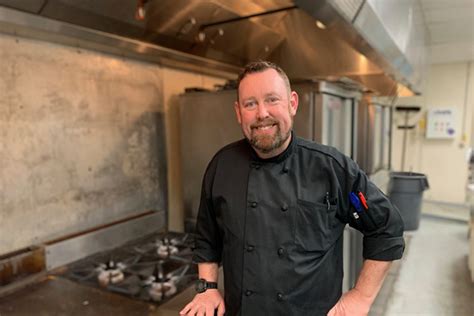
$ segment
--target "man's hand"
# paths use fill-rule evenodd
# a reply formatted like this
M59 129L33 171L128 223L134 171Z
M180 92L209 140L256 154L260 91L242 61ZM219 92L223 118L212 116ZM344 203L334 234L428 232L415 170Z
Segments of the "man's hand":
M224 301L221 295L217 289L209 289L204 292L196 295L192 301L188 304L180 311L180 315L195 316L215 316L215 310L217 309L217 316L223 316L225 312L225 308Z
M365 296L358 290L354 288L343 295L332 309L329 311L328 316L366 316L370 309L373 299L374 298Z
M381 261L366 259L364 262L357 281L355 287L343 295L332 309L329 311L328 316L363 316L367 315L373 302L375 299L382 285L385 276L390 268L391 262Z

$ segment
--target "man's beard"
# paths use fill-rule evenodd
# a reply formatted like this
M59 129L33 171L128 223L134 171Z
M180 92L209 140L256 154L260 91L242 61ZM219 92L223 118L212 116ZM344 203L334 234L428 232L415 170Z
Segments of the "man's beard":
M277 121L273 121L259 122L256 124L252 125L250 139L247 137L248 140L253 147L257 150L265 154L270 153L276 149L280 148L291 135L291 127L284 135L281 130L280 125ZM256 135L254 127L259 125L263 125L266 124L275 124L276 130L274 134L270 135Z

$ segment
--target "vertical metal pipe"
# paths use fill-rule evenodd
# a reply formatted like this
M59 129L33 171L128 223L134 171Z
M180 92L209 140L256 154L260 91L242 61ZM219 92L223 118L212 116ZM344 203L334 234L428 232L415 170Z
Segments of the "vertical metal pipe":
M393 131L393 106L390 106L389 117L390 115L389 120L390 124L389 125L389 139L388 158L388 169L391 170L392 170L392 149Z
M404 128L403 139L402 156L401 167L401 171L404 171L405 159L406 152L406 148L408 124L409 111L405 111L405 117Z
M471 62L467 62L467 69L465 86L464 91L464 97L463 112L462 116L463 116L461 132L462 132L461 139L460 147L463 148L466 143L467 139L466 132L466 122L468 118L467 113L469 94L470 76Z

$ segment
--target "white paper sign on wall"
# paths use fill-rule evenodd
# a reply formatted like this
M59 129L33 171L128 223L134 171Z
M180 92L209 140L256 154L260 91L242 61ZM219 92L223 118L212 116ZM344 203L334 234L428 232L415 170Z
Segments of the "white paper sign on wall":
M435 108L428 110L427 118L426 131L426 138L431 139L453 139L457 132L457 128L455 120L456 113L456 109L447 107L445 108Z

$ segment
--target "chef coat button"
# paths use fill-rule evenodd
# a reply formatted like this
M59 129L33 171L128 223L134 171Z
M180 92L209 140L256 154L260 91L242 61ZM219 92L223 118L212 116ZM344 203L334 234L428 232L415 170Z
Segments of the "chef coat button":
M246 296L248 296L252 295L253 292L250 290L246 290L245 293Z
M246 248L246 249L248 252L252 252L253 251L255 247L251 245L248 245Z
M285 252L284 248L279 248L277 252L279 256L283 256Z
M285 212L288 210L288 205L287 204L283 204L281 207L281 209L284 213Z
M277 293L277 300L279 301L283 301L284 297L282 293Z
M256 170L260 169L261 165L259 164L255 164L254 166Z
M256 208L258 204L257 202L252 202L251 205L252 208Z
M282 171L284 172L282 173L288 173L289 169L287 166L284 166Z

